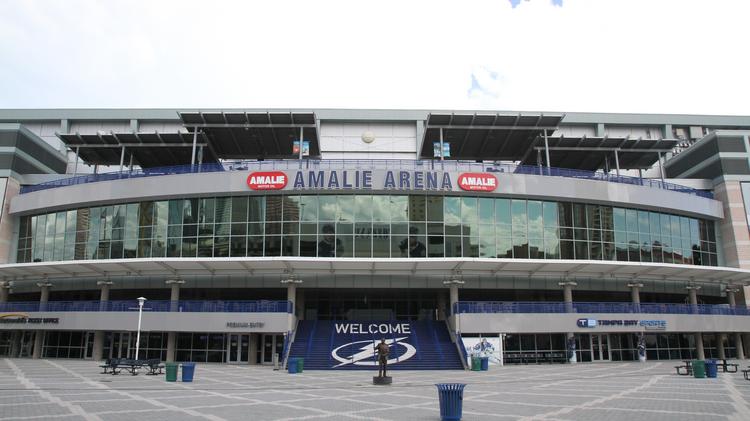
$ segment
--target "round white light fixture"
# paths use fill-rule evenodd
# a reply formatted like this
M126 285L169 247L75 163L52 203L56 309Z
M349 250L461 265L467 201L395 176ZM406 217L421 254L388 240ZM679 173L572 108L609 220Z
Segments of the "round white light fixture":
M368 144L373 142L375 140L375 136L373 132L371 131L366 131L362 133L361 138L363 142L368 143Z

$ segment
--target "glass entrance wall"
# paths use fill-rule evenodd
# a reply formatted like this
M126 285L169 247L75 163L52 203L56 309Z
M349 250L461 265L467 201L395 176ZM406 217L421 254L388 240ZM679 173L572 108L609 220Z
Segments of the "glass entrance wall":
M16 332L10 331L0 331L0 356L6 357L10 356L14 334Z
M176 356L176 361L207 362L226 362L226 334L220 333L178 333L177 337Z
M154 201L78 209L21 217L17 259L18 263L68 260L167 257L206 257L271 256L393 258L458 257L608 260L708 265L717 266L717 249L713 222L670 214L589 204L505 198L423 195L285 195L222 197Z
M310 289L305 291L305 317L309 319L330 320L433 320L438 306L437 294L442 293L446 295L448 291L412 289L360 289L352 290L330 289Z
M80 359L85 357L86 345L86 332L78 331L45 331L44 337L42 357L47 358L67 358Z

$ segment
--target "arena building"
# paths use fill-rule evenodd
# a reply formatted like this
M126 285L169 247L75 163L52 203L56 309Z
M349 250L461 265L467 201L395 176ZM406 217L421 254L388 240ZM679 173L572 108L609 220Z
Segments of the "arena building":
M750 117L726 116L407 110L269 110L61 109L57 110L0 110L2 209L0 217L0 356L39 358L158 358L168 361L268 364L302 356L308 369L366 369L374 364L372 342L387 339L394 368L464 369L468 355L489 345L503 363L743 358L750 343L750 230Z

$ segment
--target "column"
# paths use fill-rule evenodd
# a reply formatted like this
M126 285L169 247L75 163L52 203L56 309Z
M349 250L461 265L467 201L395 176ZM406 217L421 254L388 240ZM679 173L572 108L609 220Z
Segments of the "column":
M287 301L289 301L291 305L292 312L293 313L289 314L288 321L287 332L292 332L295 328L295 317L297 313L297 286L303 284L303 281L299 279L289 278L281 280L281 284L286 286L287 290Z
M627 284L631 291L631 300L633 304L633 309L635 313L640 313L640 289L645 285L641 283L637 283L633 282Z
M450 326L453 331L460 334L460 314L456 310L457 305L456 305L459 301L459 293L458 289L460 285L464 285L465 281L457 279L453 279L442 282L444 285L449 286L449 303L451 315L450 322Z
M174 312L178 311L180 295L180 286L186 282L183 280L177 280L173 279L165 282L171 288L170 301L170 311ZM177 332L168 332L167 345L167 362L175 362L176 338Z
M573 294L572 296L573 287L577 286L577 282L573 281L564 281L557 284L563 287L563 300L565 304L565 310L568 314L573 312ZM575 334L571 332L566 333L567 342L566 346L568 354L568 361L571 363L577 363L577 355L575 351Z
M727 337L726 333L718 333L715 335L717 343L717 347L718 359L726 359L725 345L724 344L727 338Z
M96 330L94 334L93 354L92 356L94 360L103 360L104 331ZM109 295L112 282L110 281L98 281L97 284L100 288L100 311L108 311L107 304L109 300Z
M44 331L40 330L35 330L34 343L32 354L32 358L37 359L41 358L42 354L42 349L44 337ZM41 289L39 311L46 311L47 307L47 303L49 299L49 288L53 285L48 282L42 282L37 284Z
M10 287L7 282L0 282L0 303L4 303L8 301L9 289Z
M689 294L689 301L691 308L693 314L698 314L698 309L697 292L702 287L694 285L688 285L686 288ZM701 360L705 360L705 354L703 340L702 335L700 332L694 333L696 348L697 359Z
M727 301L731 309L734 310L736 309L736 295L734 295L740 291L739 287L730 286L725 289L727 296ZM742 334L739 332L734 332L734 340L736 347L737 359L743 360L745 359L743 343L742 342Z
M446 297L443 291L438 291L437 300L437 320L446 320L446 311L447 302Z
M746 358L742 339L742 333L738 332L734 332L734 336L736 347L737 359L743 360Z
M298 320L305 320L305 290L301 289L296 290L295 312L296 316L297 316Z
M563 287L563 299L565 306L566 312L571 313L573 312L573 297L572 293L573 287L577 286L577 282L573 281L564 281L557 284Z
M249 364L253 365L257 365L257 350L259 339L259 334L255 333L250 333L249 348L250 346L249 353Z

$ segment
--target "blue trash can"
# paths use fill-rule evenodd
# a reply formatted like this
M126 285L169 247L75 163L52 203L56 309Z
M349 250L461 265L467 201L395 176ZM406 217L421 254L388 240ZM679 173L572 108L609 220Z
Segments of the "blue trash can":
M717 378L718 372L718 365L716 360L712 360L707 359L705 362L706 377L711 378Z
M467 384L451 383L446 384L435 384L438 390L441 421L459 421L462 416L462 409L463 391L466 385Z
M182 363L182 382L192 382L194 377L195 365L195 363L189 362L185 362L187 363Z
M296 374L298 371L297 358L289 358L287 362L288 373L291 374Z
M481 357L481 371L488 371L489 365L489 357Z

